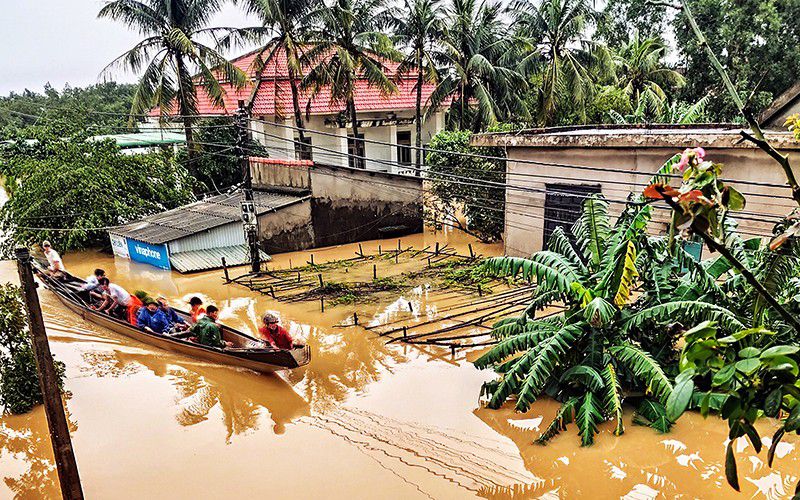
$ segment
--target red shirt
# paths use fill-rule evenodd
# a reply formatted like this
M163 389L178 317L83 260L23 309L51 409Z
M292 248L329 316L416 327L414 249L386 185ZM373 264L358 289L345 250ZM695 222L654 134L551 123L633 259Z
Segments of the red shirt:
M258 330L263 339L275 346L281 349L291 349L293 345L293 339L286 329L279 325L277 327L274 331L270 331L267 327L262 325Z

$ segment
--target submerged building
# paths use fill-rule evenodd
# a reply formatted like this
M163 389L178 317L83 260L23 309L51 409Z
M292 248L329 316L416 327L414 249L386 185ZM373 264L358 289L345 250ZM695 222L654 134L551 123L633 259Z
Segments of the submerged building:
M572 225L577 218L583 201L590 194L601 193L609 200L612 213L619 214L629 193L641 193L651 177L667 159L685 149L700 146L706 149L708 159L726 165L722 176L746 196L747 205L744 211L733 214L743 234L755 236L770 234L774 224L797 206L791 198L783 171L775 161L751 143L743 140L739 125L588 126L527 130L515 132L478 134L473 136L472 145L502 147L508 152L504 242L506 254L520 256L541 250L555 227ZM781 151L795 154L800 153L800 144L787 131L769 131L768 137ZM666 230L669 222L669 209L664 205L654 210L654 222Z

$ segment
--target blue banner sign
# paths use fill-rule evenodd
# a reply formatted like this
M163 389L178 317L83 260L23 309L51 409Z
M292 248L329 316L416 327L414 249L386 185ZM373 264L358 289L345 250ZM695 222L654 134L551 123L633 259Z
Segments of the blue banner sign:
M171 270L168 253L167 245L153 245L131 239L127 239L128 252L131 260L148 264L162 269Z

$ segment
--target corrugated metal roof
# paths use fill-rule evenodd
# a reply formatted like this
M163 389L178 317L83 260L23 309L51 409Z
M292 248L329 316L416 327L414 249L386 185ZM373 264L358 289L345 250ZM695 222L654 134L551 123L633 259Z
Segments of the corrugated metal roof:
M132 148L154 146L172 144L182 144L186 142L184 134L165 130L160 131L140 132L122 134L100 135L91 137L87 140L94 141L111 140L115 141L120 148Z
M233 222L241 222L241 191L219 195L171 210L157 214L111 229L109 233L155 245L162 244ZM304 200L310 196L268 192L254 192L257 214L261 215Z
M182 273L200 271L214 269L218 269L222 267L221 261L224 256L227 266L239 266L250 262L249 253L249 249L244 245L237 246L221 247L176 253L170 255L170 262L173 268ZM263 262L271 260L270 256L262 251L261 258Z

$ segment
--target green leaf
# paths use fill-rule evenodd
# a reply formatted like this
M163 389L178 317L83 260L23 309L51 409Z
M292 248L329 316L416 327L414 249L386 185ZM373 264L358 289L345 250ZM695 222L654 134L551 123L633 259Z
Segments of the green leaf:
M612 416L616 419L616 425L614 434L618 436L624 434L624 428L622 406L622 391L620 383L613 365L609 362L601 373L605 383L604 394L605 414Z
M651 322L664 324L678 322L685 324L691 324L706 320L712 320L729 331L743 330L744 326L733 312L723 307L710 303L695 301L674 301L647 308L631 316L623 325L624 332L628 332L634 329L643 327L647 323Z
M753 358L758 357L761 353L761 349L754 347L747 347L740 350L738 354L740 358Z
M573 397L561 405L554 418L550 424L535 442L536 444L543 445L561 432L566 429L567 424L574 422L575 411L580 401L578 397Z
M756 358L749 358L736 362L736 369L746 375L751 375L757 371L760 368L761 364L760 360Z
M793 359L786 356L779 356L770 358L764 362L770 371L788 371L796 378L800 372L798 369L798 363Z
M786 419L784 423L784 429L788 432L792 432L797 431L800 427L800 404L797 404Z
M652 392L659 401L666 402L672 390L672 385L661 367L649 354L632 344L627 343L616 346L609 347L609 353L616 358L619 363L632 372L635 377L646 384L647 388Z
M771 469L774 458L775 453L777 449L778 444L779 444L783 437L785 432L783 428L777 430L772 439L772 442L768 451L768 456L767 454L768 461L768 465Z
M633 421L635 424L648 426L655 429L661 433L668 433L673 424L667 417L665 407L657 402L647 399L645 399L637 409Z
M593 367L582 365L578 365L570 368L563 373L560 379L560 383L571 382L577 382L581 384L590 391L601 391L605 386L605 382Z
M596 297L587 304L583 312L584 317L589 324L596 328L602 328L611 322L618 309L609 303L604 299L600 297Z
M781 407L782 402L783 394L781 387L778 387L770 392L767 396L765 400L764 409L764 414L769 417L777 417Z
M576 417L576 422L581 440L582 446L589 446L593 444L594 440L594 435L598 433L597 425L603 421L603 416L600 410L599 402L592 392L587 392L584 396L583 401L578 409Z
M725 472L727 481L731 487L737 491L740 491L737 468L733 446L733 441L731 440L728 444L726 450Z
M761 438L757 431L750 422L744 422L743 424L744 430L754 448L756 453L760 453L762 447L762 443Z
M718 338L719 342L729 344L737 342L751 335L759 334L760 335L774 335L774 332L762 327L755 327L757 328L743 329L729 336L724 337L719 339Z
M675 422L683 413L687 408L691 399L694 388L694 383L693 379L689 377L676 382L675 386L666 403L666 415L669 420Z
M732 379L736 372L736 364L729 364L724 367L716 373L714 375L711 383L715 386L723 386L727 384Z
M800 351L800 347L796 346L782 345L778 345L780 346L775 346L768 349L763 352L760 357L762 359L767 359L779 356L786 356L790 355L795 354Z
M737 190L730 185L726 185L727 205L728 210L733 211L740 211L745 208L746 202L745 197Z

